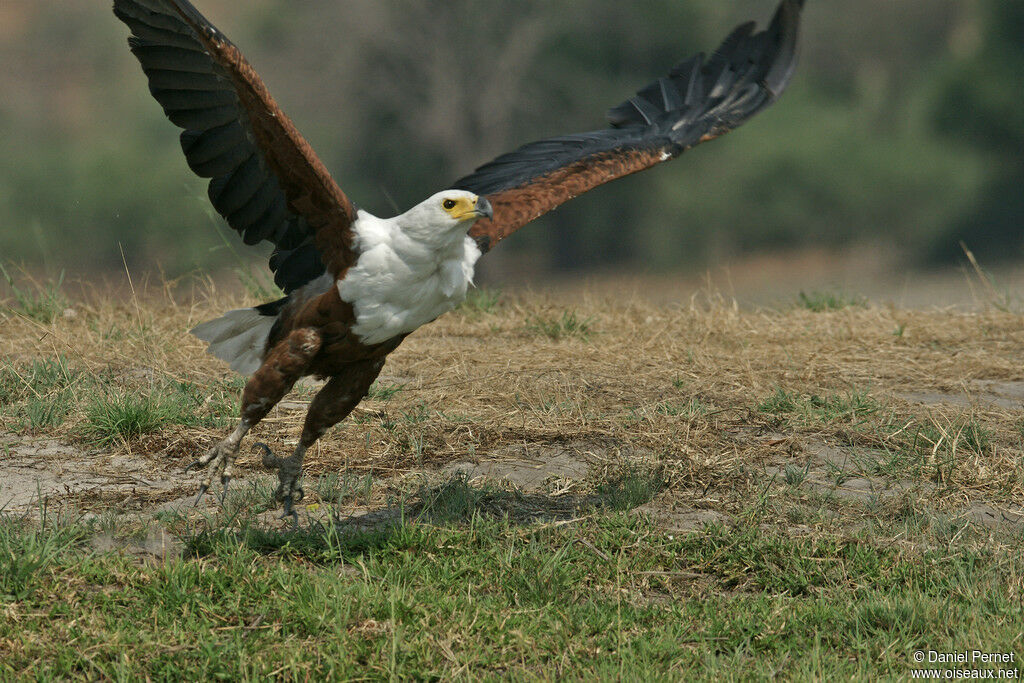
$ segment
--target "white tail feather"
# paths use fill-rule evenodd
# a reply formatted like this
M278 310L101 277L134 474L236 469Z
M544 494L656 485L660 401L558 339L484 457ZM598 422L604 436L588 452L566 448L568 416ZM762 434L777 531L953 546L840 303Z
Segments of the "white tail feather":
M209 343L208 351L213 355L230 363L231 369L240 374L246 375L254 373L262 363L267 340L276 317L262 315L254 308L231 310L221 317L201 324L192 329L191 333L200 339Z

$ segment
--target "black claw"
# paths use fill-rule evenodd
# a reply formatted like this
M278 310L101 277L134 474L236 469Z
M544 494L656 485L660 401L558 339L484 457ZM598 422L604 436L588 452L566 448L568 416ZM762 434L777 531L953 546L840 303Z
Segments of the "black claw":
M201 467L202 463L200 459L198 459L186 465L183 473L188 473L191 469Z
M193 507L197 507L202 498L209 488L209 484L204 483L200 487L199 492L194 502Z
M223 487L222 492L220 498L220 503L222 507L225 502L228 491L229 485L231 478L229 475L222 475L221 480Z
M280 466L281 459L276 456L271 450L268 445L262 442L257 442L253 444L253 450L262 449L263 453L262 458L262 463L264 467L271 468L276 468Z
M298 526L298 515L297 511L293 509L293 497L290 495L286 495L283 500L283 512L279 519L283 519L291 515L293 523L292 526L293 530L297 530Z

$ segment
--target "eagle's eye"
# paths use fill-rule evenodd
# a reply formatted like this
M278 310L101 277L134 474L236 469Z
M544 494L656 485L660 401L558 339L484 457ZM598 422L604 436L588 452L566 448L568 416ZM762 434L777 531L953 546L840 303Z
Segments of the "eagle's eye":
M455 207L457 202L452 199L446 199L441 203L444 209L449 211Z

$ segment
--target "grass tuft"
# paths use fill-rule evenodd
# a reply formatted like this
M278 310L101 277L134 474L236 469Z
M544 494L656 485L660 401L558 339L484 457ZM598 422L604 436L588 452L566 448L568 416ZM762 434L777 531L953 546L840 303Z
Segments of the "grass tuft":
M30 431L38 432L60 426L71 409L70 400L66 394L62 393L54 397L31 397L25 402L23 427Z
M497 309L501 296L501 290L482 287L472 288L467 292L465 300L460 305L458 310L472 315L489 314L493 314Z
M367 397L371 399L386 401L390 400L404 388L405 384L395 384L385 385L376 380L371 386L368 392Z
M597 498L603 506L616 511L625 511L644 504L652 500L666 485L664 473L658 468L634 464L628 464L613 472L595 487Z
M54 358L38 359L25 363L16 364L12 363L0 367L0 402L8 405L31 396L41 398L54 393L59 393L71 386L80 376L79 372L70 368L66 359L62 355Z
M866 393L854 390L843 393L816 394L802 395L795 392L789 392L781 388L777 388L772 394L758 403L757 408L762 413L777 415L793 415L808 421L824 423L849 422L857 423L878 412L880 408L878 402Z
M354 473L344 472L330 472L319 476L315 481L314 488L320 500L328 504L341 505L362 499L365 503L369 501L373 485L372 474L359 475Z
M658 405L656 409L659 413L669 416L681 416L691 420L706 414L707 409L698 398L691 398L683 402L676 402L670 401Z
M575 337L586 341L593 332L591 325L593 318L589 317L585 318L579 317L575 311L562 313L561 318L546 318L534 315L527 329L532 332L545 336L553 340Z
M833 311L853 307L862 308L867 305L867 298L859 296L851 296L835 292L823 292L815 291L808 294L802 291L798 295L797 306L815 312Z
M785 414L795 412L798 406L798 397L785 390L778 386L772 394L757 405L757 409L762 413L775 414Z
M86 420L83 430L89 441L96 444L108 445L119 442L127 442L139 436L156 432L170 424L191 424L199 421L180 395L157 393L150 394L130 393L100 394L85 407Z
M137 436L157 431L168 422L168 415L164 408L151 396L125 395L102 396L93 401L86 409L87 424L85 430L94 442L100 444L110 444L121 440L125 441Z
M68 300L61 291L64 277L63 271L56 282L52 282L45 285L34 285L31 290L19 287L4 266L0 262L0 273L10 289L14 298L14 305L7 308L18 314L44 324L49 324L59 317L68 306Z
M41 525L37 526L8 514L0 513L0 599L20 601L30 597L48 581L43 572L62 554L75 547L87 534L87 528L77 521L64 518L56 519L47 516L44 511Z
M810 468L810 462L806 466L802 468L796 465L790 464L786 465L783 472L783 478L787 485L794 487L800 486L807 478Z
M472 485L467 474L463 472L458 472L442 483L434 486L421 486L415 494L420 503L410 509L417 518L429 520L435 523L444 523L448 524L468 522L474 518L483 515L506 517L511 516L517 503L523 498L517 491L498 487L488 484L481 486Z

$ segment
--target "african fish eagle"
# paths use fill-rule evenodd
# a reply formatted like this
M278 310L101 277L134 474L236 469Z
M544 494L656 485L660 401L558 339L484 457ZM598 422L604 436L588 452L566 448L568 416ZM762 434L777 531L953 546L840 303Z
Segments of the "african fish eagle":
M754 21L738 26L710 56L694 55L608 112L609 128L537 141L494 159L398 216L382 219L356 207L334 182L325 167L277 104L243 54L187 0L114 0L114 14L132 30L129 45L147 77L150 90L172 123L183 129L179 140L192 171L210 180L208 194L214 207L250 246L267 240L275 247L268 263L285 298L247 309L231 311L191 330L238 373L251 374L241 396L240 422L229 435L185 469L206 468L197 501L218 478L226 495L240 441L303 376L313 375L327 380L309 406L298 444L290 457L277 457L264 445L263 464L278 471L276 499L297 523L294 504L304 496L300 483L304 453L326 430L346 417L366 395L388 356L408 334L463 302L478 259L511 233L568 200L599 185L674 158L691 147L732 130L777 99L791 79L797 60L799 19L804 0L782 0L769 27L756 33Z

